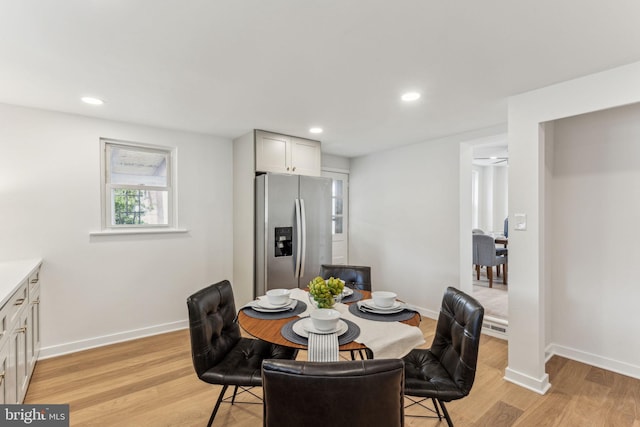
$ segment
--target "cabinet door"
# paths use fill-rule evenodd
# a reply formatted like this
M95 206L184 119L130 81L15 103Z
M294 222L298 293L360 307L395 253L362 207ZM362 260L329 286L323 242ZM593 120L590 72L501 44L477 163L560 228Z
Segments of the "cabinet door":
M256 134L255 156L256 164L256 171L263 172L290 173L290 142L289 137L265 132L257 131Z
M320 143L317 141L295 138L291 138L291 167L292 173L310 176L321 176L321 152Z
M10 390L7 383L7 379L9 375L9 342L6 342L0 350L0 404L12 404L16 402L10 399L8 391Z
M17 403L21 403L26 393L29 378L28 369L27 343L29 310L24 309L20 315L19 322L14 330L12 343L15 343L15 353L16 361L15 365L16 387L16 395Z
M5 394L6 402L10 404L18 404L18 393L17 366L19 347L19 341L22 334L16 331L14 326L9 332L8 353L9 351L6 367L7 365L5 379L6 383L5 388Z
M30 294L30 299L27 335L27 358L29 362L28 369L29 376L32 372L39 353L40 347L40 288L38 287L32 290Z

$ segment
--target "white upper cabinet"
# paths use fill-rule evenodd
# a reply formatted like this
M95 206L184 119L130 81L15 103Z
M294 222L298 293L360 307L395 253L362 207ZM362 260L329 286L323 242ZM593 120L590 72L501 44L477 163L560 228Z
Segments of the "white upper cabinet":
M255 134L255 163L257 172L270 172L316 176L320 176L321 170L321 143L317 141L272 133L258 130Z

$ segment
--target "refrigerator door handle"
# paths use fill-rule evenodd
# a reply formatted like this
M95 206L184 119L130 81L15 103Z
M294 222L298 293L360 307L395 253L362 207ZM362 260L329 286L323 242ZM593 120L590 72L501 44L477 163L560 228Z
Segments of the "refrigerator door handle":
M307 242L306 231L306 214L305 210L304 199L300 199L301 216L302 236L302 256L300 264L300 277L304 277L304 269L306 261L306 246Z
M296 249L295 272L294 277L299 279L300 275L301 255L302 240L301 229L301 219L300 204L300 200L296 198L295 201L296 225L296 237L297 235L296 244Z

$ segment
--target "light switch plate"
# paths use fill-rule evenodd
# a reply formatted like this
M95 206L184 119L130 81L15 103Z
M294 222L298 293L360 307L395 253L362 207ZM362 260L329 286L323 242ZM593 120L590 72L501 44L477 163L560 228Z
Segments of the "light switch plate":
M514 216L514 220L515 224L514 225L514 229L518 231L522 231L526 230L527 226L526 214L519 213L515 213Z

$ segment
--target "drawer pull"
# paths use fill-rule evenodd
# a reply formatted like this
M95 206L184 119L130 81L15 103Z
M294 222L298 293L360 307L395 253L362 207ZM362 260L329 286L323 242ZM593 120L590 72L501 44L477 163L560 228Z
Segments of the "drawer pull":
M39 297L37 300L33 301L33 304L39 304L40 302Z
M16 330L16 333L25 333L27 329L27 327L21 327Z
M24 303L25 299L26 298L20 298L15 301L14 305L22 305Z
M29 282L32 284L35 284L39 282L39 279L33 279Z

